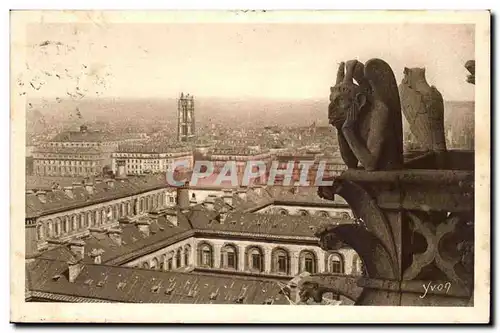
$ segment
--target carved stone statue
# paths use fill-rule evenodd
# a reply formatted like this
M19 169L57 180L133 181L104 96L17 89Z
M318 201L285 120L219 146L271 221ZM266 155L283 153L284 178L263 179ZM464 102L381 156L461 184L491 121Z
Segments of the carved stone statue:
M473 60L469 60L465 63L465 67L470 73L471 74L467 76L467 82L473 84L475 84L475 61Z
M379 59L371 59L365 65L357 60L351 60L346 63L341 63L338 70L336 84L330 89L329 122L337 129L339 146L341 155L348 168L357 168L359 162L367 171L380 170L392 170L401 169L403 164L402 120L400 103L397 84L392 70L387 63Z
M444 103L442 95L434 86L430 86L426 80L425 73L425 68L410 68L404 67L404 76L400 85L399 89L403 113L410 126L410 130L417 139L421 147L425 151L441 152L446 151L446 145L444 129Z

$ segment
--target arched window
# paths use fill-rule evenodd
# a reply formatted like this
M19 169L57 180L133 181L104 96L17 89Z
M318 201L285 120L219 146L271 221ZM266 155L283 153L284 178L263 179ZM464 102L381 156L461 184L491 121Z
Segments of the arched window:
M78 215L73 215L71 218L71 230L74 231L72 230L77 230L78 228L78 220L80 220L80 216Z
M170 270L174 269L174 252L170 252L166 255L167 259L167 268L166 266L167 271L172 271Z
M139 213L142 213L144 208L144 202L143 198L140 198L139 203Z
M285 209L279 209L278 213L281 215L288 215L288 211Z
M121 206L121 212L120 217L123 217L127 215L127 205L126 203L122 203Z
M129 202L131 201L127 202L127 211L126 215L132 215L132 204Z
M229 244L224 246L221 250L221 266L222 268L231 269L237 269L238 267L238 262L237 250L235 246L231 244Z
M99 211L95 210L97 211L94 211L94 218L92 222L92 226L96 226L99 225L100 217Z
M54 232L55 236L60 236L61 234L61 220L58 218L55 219L54 228L55 229Z
M162 192L160 196L160 207L164 207L165 203L165 193Z
M113 219L118 219L119 215L119 209L118 205L116 205L114 206Z
M298 213L300 216L307 216L310 214L305 210L299 210Z
M252 247L247 250L247 265L249 270L257 272L261 272L264 271L264 258L263 253L261 249L257 247Z
M144 262L142 266L144 267L142 268L149 269L149 263L148 262Z
M152 262L151 263L151 269L155 270L156 269L159 267L159 263L157 258L153 258Z
M105 224L107 219L106 218L106 210L103 208L101 211L101 219L100 223L103 224Z
M178 268L182 267L182 250L180 247L177 251L176 256L176 267Z
M352 217L348 214L350 213L344 212L343 211L340 215L342 219L349 219Z
M44 234L44 226L42 224L38 224L40 225L37 225L37 236L38 240L43 240L45 235Z
M199 259L198 261L200 266L207 267L213 267L213 253L212 246L207 243L203 243L198 246L198 255Z
M196 196L195 193L192 193L191 195L191 199L196 200Z
M300 272L304 272L304 271L308 272L312 274L316 273L317 266L316 263L316 257L314 253L314 252L305 250L307 251L302 251L300 255Z
M85 227L86 221L85 216L86 218L86 214L85 213L81 213L79 217L79 229L84 229Z
M290 273L290 259L289 252L286 250L281 248L277 248L273 250L272 255L272 260L273 270L272 268L273 273L284 274L289 275Z
M190 264L189 265L190 260L191 248L189 245L186 245L184 249L184 266L189 266Z
M329 217L329 216L328 212L324 211L318 211L317 215L320 217Z
M86 223L85 227L87 228L91 226L93 223L93 215L91 211L90 211L86 214L87 216Z
M334 273L340 274L344 274L344 261L342 255L338 253L333 253L329 255L328 260L328 264L329 272Z
M160 258L160 265L159 269L162 271L166 270L165 269L165 262L166 256L164 253Z
M354 275L360 275L365 276L367 275L366 271L366 268L362 260L357 253L353 256L352 273Z
M68 232L69 226L69 218L68 216L64 216L63 218L62 225L62 230L63 234L66 234Z

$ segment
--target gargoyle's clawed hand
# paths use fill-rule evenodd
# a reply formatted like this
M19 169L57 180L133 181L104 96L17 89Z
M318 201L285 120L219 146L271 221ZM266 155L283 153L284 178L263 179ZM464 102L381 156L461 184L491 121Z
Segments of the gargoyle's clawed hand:
M346 113L346 120L344 123L343 127L351 127L356 124L357 121L359 117L359 109L355 107L351 107Z

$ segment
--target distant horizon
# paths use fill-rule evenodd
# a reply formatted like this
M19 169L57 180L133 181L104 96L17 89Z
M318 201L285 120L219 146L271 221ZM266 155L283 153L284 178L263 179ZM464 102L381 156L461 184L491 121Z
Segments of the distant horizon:
M110 23L103 26L81 23L48 23L42 20L27 26L26 68L20 80L29 91L29 95L50 98L76 96L87 98L100 97L129 97L147 99L169 96L175 97L183 91L202 98L224 98L288 100L328 99L330 85L334 84L339 63L353 58L363 62L373 58L383 59L391 66L397 83L403 79L404 68L425 67L427 81L438 88L446 100L474 100L474 87L466 82L468 72L464 66L467 61L475 58L475 27L471 24L419 24L397 23L362 24L314 23L205 23L193 24L171 23Z
M324 97L297 98L289 97L288 98L282 97L251 96L232 97L224 96L194 95L195 103L197 98L202 99L218 99L239 100L237 99L246 100L255 100L257 99L271 101L323 101L329 103L328 96ZM104 97L97 97L87 98L80 100L76 100L69 98L61 98L61 101L70 101L75 103L82 102L88 102L102 100L175 100L179 99L180 94L176 97L129 97L125 96L115 97L110 96ZM25 99L27 102L49 100L48 103L58 103L55 98L45 97L29 97ZM475 102L475 99L444 99L444 102Z

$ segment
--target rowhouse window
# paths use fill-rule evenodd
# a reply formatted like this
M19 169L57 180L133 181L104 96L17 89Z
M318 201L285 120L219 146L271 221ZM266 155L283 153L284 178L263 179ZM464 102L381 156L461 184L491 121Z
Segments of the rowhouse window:
M305 271L311 273L316 273L316 258L315 254L311 251L303 251L300 256L300 264L301 268L300 270L301 272Z
M209 266L211 261L211 251L208 249L203 249L202 255L203 253L202 260L202 265L206 265Z
M308 273L313 273L313 259L311 258L305 258L305 271L310 272Z
M184 264L185 266L189 266L189 248L185 248L184 253Z
M255 254L252 254L252 268L255 269L261 270L261 255L257 253L253 253Z
M278 257L278 272L283 273L287 273L287 259L286 255L280 254Z
M169 271L173 269L173 259L171 258L169 258L167 264L167 268Z
M250 270L255 271L259 271L259 272L263 271L263 256L261 250L258 248L254 248L250 249L248 254L249 256L248 260L249 268Z
M228 252L227 255L227 264L228 268L236 268L235 265L236 264L235 259L235 253L233 252Z
M182 267L182 253L180 248L177 252L176 257L176 266L177 268Z
M337 253L334 253L330 255L330 272L332 273L343 274L343 260L341 256Z
M209 267L213 267L212 248L209 244L202 244L199 248L199 262L202 266Z

